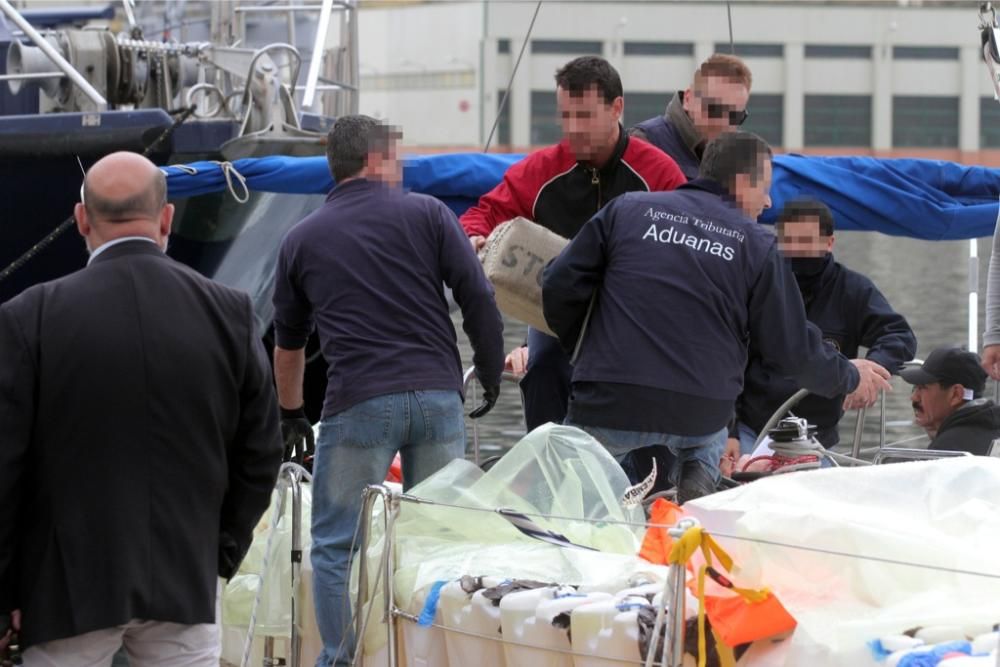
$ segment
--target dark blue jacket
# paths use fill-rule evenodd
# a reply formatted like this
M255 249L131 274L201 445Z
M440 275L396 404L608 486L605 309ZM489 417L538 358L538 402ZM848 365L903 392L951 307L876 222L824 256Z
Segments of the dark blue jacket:
M698 177L702 151L705 144L683 107L684 91L679 91L671 98L663 115L646 120L630 128L629 134L637 138L645 140L665 153L675 161L687 179L692 180Z
M658 116L637 124L630 131L635 137L643 139L655 146L674 159L686 178L692 180L698 178L700 163L700 159L688 146L678 130L666 116Z
M359 178L336 186L323 206L292 228L283 240L279 254L274 298L277 345L288 350L303 347L315 325L329 369L323 415L330 416L374 396L413 390L462 390L462 366L443 286L448 284L463 314L463 326L474 350L473 361L484 385L499 383L504 361L502 322L490 285L456 217L443 203L429 196L414 194Z
M718 184L700 179L669 193L630 193L617 197L588 222L562 254L549 263L543 277L543 315L566 349L574 348L595 289L596 298L574 369L570 419L581 424L683 435L703 435L722 429L733 415L735 399L741 394L750 341L772 365L817 393L830 396L854 389L859 373L848 360L823 343L819 331L808 323L793 276L778 253L774 233L749 219L730 203Z
M829 254L821 270L814 276L796 275L805 306L807 318L822 331L824 341L849 358L857 358L860 346L868 349L865 358L877 363L893 373L898 372L904 362L912 359L916 351L916 339L905 318L894 310L869 278L840 265ZM758 433L776 409L800 388L798 384L770 368L751 345L751 356L746 375L744 393L738 402L737 417ZM811 395L801 401L792 411L817 427L819 440L828 448L839 441L836 426L843 414L842 405L844 396L840 394L831 398Z

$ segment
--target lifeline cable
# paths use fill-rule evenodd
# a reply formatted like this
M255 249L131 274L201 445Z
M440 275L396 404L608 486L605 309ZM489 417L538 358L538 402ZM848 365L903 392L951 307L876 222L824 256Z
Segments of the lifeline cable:
M746 537L712 530L707 530L713 536L747 542L855 559L926 569L946 573L1000 580L1000 573L975 571L899 560L875 556L859 555L836 550L787 543L770 540ZM548 515L537 512L520 512L524 515L546 519L608 525L620 525L632 527L670 529L671 525L619 520L610 518L596 519L584 517L570 517L555 515ZM424 499L403 493L399 497L399 501L493 514L502 514L502 508L480 508Z
M2 282L19 269L36 255L50 245L65 231L75 224L75 218L72 214L48 234L11 263L0 272L0 282ZM156 147L172 134L175 130L193 114L196 109L196 105L192 105L180 111L180 116L153 141L142 153L143 157L148 157Z
M502 99L494 122L486 143L482 152L487 153L504 111L510 93L510 89L517 72L525 50L529 42L532 31L543 0L538 0L535 10L517 59L514 66Z

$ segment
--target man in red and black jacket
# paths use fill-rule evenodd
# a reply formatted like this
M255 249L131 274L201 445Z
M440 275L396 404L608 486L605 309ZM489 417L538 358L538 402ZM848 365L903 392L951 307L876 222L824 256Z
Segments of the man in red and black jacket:
M518 216L525 217L567 238L573 238L582 226L614 197L625 192L672 190L687 181L674 160L646 142L630 139L620 123L624 105L622 83L616 70L605 59L591 56L574 59L556 72L557 104L563 137L559 144L536 151L509 168L502 181L460 219L475 249L479 249L496 226ZM525 418L528 430L550 421L562 424L568 403L571 372L569 360L556 339L529 328L527 346L514 351L507 358L508 369L526 373L520 384L524 399Z

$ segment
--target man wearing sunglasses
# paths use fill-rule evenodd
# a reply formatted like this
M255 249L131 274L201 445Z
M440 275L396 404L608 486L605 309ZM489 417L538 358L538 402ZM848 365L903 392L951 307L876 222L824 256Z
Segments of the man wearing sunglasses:
M747 105L752 83L752 73L742 60L734 56L722 54L714 54L702 64L695 73L693 82L686 90L677 92L669 103L663 115L643 121L629 130L631 135L645 140L659 148L675 160L688 179L696 178L705 146L723 133L734 131L748 119Z

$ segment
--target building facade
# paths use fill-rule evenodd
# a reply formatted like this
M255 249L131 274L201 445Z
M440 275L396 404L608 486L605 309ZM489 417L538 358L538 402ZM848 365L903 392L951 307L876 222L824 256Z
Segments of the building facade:
M661 113L673 92L689 85L696 66L714 52L730 52L726 2L550 2L542 2L528 37L536 2L415 3L403 6L362 5L359 24L361 49L362 111L382 116L403 127L408 145L429 149L483 147L496 124L490 146L502 150L520 150L551 143L559 137L553 76L556 69L574 56L593 54L608 58L621 73L625 90L625 121L627 125ZM911 3L857 2L734 2L730 5L736 53L750 65L754 79L746 126L783 150L809 153L925 156L983 164L1000 164L1000 109L981 58L977 3L943 3L925 7ZM503 113L497 113L506 91Z

